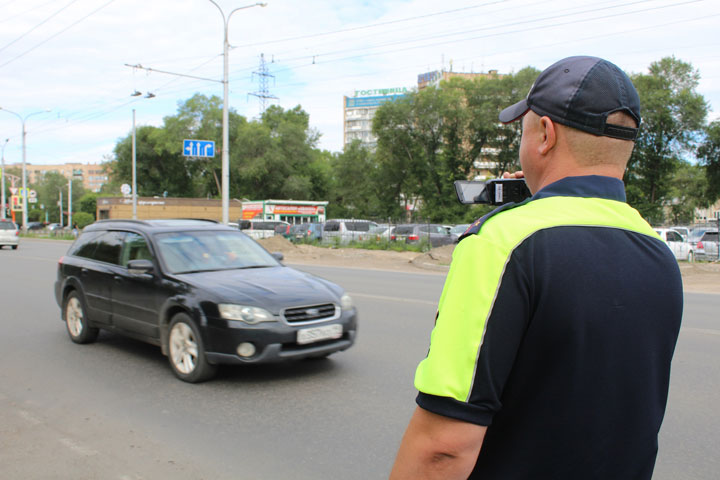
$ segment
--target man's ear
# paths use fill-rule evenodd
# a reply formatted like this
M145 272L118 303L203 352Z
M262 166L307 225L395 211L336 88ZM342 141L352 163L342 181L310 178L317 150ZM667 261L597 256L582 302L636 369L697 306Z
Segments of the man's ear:
M538 148L538 152L542 155L546 155L555 147L557 139L555 126L552 120L546 116L540 117L540 129L542 133L542 141Z

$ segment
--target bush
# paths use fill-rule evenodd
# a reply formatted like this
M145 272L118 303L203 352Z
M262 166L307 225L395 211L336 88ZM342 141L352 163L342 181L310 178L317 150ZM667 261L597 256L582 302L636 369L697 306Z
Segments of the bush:
M78 212L73 214L73 223L76 223L79 229L81 229L95 221L94 215L86 212Z

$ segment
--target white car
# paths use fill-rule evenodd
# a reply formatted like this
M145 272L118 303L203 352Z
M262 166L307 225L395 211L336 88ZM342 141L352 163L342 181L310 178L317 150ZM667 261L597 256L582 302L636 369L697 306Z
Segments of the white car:
M4 246L10 246L13 250L18 248L19 240L19 230L16 224L11 221L3 218L0 222L0 249Z
M663 228L655 228L655 232L659 234L669 247L671 249L677 260L685 260L689 262L693 262L695 257L695 253L691 244L677 231L673 229Z

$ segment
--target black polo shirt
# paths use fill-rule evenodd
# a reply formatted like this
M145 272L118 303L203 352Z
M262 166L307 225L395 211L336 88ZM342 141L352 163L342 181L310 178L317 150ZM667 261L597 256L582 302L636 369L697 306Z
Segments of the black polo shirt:
M667 400L671 360L678 335L682 313L682 285L678 265L670 250L638 213L626 204L622 181L606 177L570 177L547 186L524 204L502 208L478 221L457 247L441 298L428 356L418 367L415 384L420 392L416 402L428 411L489 427L472 478L493 479L651 479L658 446L657 439Z

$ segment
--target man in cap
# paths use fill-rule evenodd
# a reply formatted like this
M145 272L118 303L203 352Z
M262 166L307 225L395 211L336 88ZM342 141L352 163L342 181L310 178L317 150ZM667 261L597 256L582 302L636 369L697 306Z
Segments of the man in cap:
M532 197L520 204L501 207L475 222L457 245L439 304L429 352L416 371L417 407L400 446L390 479L460 478L497 479L651 479L658 447L657 438L667 402L670 368L682 316L682 285L677 262L669 249L635 210L626 204L622 179L640 121L639 97L628 76L613 64L595 57L569 57L541 72L526 99L502 111L501 122L522 121L520 161Z

